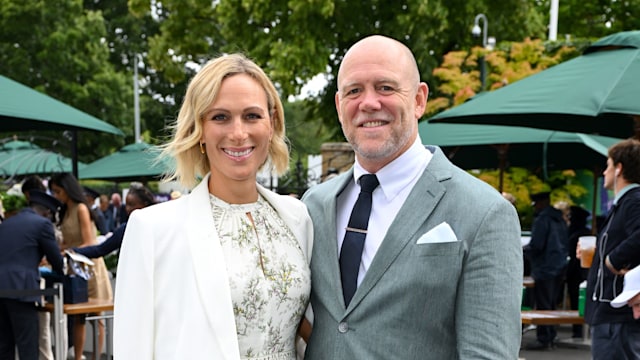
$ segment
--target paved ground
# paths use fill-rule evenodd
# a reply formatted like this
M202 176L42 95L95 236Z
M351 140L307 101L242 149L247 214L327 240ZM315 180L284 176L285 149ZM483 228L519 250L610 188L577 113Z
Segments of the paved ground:
M564 325L559 327L558 328L558 338L560 342L557 347L551 350L537 351L532 351L520 350L520 359L527 360L587 360L591 359L590 352L590 347L583 342L576 342L571 339L571 325ZM535 341L535 330L527 331L523 336L523 344L530 342Z

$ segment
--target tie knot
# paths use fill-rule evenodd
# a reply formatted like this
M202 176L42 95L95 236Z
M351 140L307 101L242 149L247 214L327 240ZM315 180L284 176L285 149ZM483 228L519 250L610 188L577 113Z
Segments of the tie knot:
M364 174L366 175L362 175L359 179L361 190L361 192L370 193L372 193L374 190L379 184L379 182L376 175L374 174Z

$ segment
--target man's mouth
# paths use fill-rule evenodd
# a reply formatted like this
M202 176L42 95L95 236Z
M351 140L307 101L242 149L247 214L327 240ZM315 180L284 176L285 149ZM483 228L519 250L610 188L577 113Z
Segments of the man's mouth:
M374 127L381 126L385 124L385 122L381 121L367 121L369 122L364 122L361 126L366 128L370 127Z

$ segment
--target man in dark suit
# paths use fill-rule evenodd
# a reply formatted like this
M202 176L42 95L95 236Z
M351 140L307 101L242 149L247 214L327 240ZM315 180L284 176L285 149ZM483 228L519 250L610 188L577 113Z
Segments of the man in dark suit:
M535 217L532 224L531 239L524 251L531 263L531 274L535 281L534 291L535 301L535 309L540 310L555 310L560 293L563 288L562 284L568 261L568 227L561 211L550 205L550 192L539 192L530 196L533 203ZM536 328L536 341L524 346L529 350L544 350L553 347L556 336L555 326L550 325L546 326L540 325Z
M13 296L9 293L13 290L34 290L39 288L40 278L38 267L44 255L51 265L54 272L62 275L63 265L63 260L55 238L53 225L50 220L61 204L54 198L39 190L29 190L29 207L4 221L0 226L0 289L7 291L0 300L0 359L14 359L16 345L21 360L38 360L38 312L36 304L40 298L36 296Z
M113 193L111 196L111 201L109 206L105 214L108 231L112 232L116 229L122 224L126 222L128 218L125 205L122 203L122 199L119 193Z
M91 206L90 210L93 214L97 230L103 235L107 234L109 232L105 215L101 210L99 204L96 204L96 199L100 199L100 193L93 189L85 186L84 185L83 189L87 202Z
M372 36L359 41L345 54L338 73L338 89L335 99L339 119L345 136L354 149L357 160L352 169L333 179L310 188L303 198L314 223L314 242L311 262L313 326L305 357L312 360L325 359L514 359L518 357L521 334L520 313L523 269L519 222L515 209L493 188L453 165L438 147L422 145L418 132L418 119L424 114L429 88L420 78L416 62L410 50L400 42L383 36ZM365 227L354 227L351 220L361 217L360 198L369 200L371 214ZM365 238L361 254L355 255L353 233Z

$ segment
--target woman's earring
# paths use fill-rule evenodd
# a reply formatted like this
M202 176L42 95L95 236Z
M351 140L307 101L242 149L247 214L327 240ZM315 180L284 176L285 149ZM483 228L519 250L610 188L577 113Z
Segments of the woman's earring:
M201 154L205 154L204 142L203 144L202 142L198 145L200 145L200 150Z

